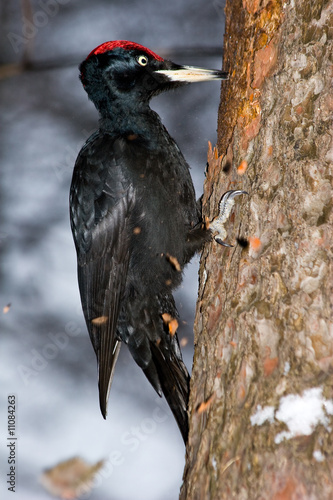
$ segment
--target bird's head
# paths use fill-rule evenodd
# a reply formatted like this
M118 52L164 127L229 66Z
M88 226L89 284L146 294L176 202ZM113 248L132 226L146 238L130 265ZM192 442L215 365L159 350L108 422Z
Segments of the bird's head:
M104 43L95 48L80 65L80 76L82 83L90 98L102 115L108 107L108 102L121 100L123 104L127 102L130 107L146 106L151 98L159 93L184 84L203 81L228 78L227 73L217 70L210 70L189 66L179 65L164 59L145 47L133 42L117 40Z

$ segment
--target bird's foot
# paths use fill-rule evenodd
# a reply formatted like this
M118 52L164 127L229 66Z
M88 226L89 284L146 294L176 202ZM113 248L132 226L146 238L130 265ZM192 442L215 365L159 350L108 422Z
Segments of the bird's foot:
M227 232L224 226L230 214L232 208L235 202L234 198L239 195L244 194L249 194L245 191L241 190L228 190L222 197L219 206L219 215L212 220L209 224L209 229L212 231L215 241L221 245L228 247L232 247L234 246L229 244L224 241L227 235Z

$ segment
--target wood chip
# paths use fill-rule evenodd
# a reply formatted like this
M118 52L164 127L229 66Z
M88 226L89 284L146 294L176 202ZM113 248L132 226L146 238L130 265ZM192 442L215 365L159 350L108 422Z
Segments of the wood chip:
M163 322L168 325L169 332L171 336L175 335L179 325L177 320L167 313L163 313L162 316Z
M171 336L174 336L178 328L178 321L176 319L172 319L169 323L168 328L169 326L169 332Z
M207 400L199 404L199 405L197 408L197 413L200 414L206 412L211 405L215 399L216 395L215 391Z
M166 256L167 260L172 264L175 269L179 272L181 271L181 267L176 257L172 256L171 255L167 253Z
M246 160L243 160L238 167L237 170L238 175L244 175L248 167L248 164Z
M257 237L250 237L249 240L251 248L255 251L261 250L260 249L262 245L261 240Z
M49 493L60 498L68 500L76 499L83 495L86 495L92 488L93 480L96 473L100 470L103 465L104 461L102 460L92 465L89 464L79 457L75 457L62 462L44 472L40 478L40 482Z
M107 322L108 320L108 316L99 316L101 317L97 317L91 320L92 324L97 325L101 325Z
M171 315L167 313L163 313L162 316L163 322L167 324L173 319Z
M3 307L3 313L6 314L8 313L11 307L11 303L8 303L7 305Z

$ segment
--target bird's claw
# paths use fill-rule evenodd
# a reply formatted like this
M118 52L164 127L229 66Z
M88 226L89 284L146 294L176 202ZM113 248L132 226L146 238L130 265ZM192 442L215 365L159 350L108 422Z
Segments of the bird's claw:
M235 246L227 243L217 236L214 237L214 238L216 242L222 246L229 247L231 247Z
M229 244L224 241L227 235L224 225L229 217L231 210L234 204L234 198L239 195L244 194L249 194L245 191L241 190L228 190L222 197L219 206L219 214L209 225L209 229L214 233L214 238L217 243L223 246L228 247L232 247L234 246Z

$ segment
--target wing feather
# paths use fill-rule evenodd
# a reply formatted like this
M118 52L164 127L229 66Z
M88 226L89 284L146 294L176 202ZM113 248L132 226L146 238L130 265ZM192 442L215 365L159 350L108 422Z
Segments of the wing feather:
M117 324L127 277L130 254L129 244L130 240L130 216L134 201L134 191L131 185L127 182L109 150L107 155L102 144L95 148L96 136L89 147L84 147L78 158L74 171L71 192L71 224L78 256L78 280L83 310L89 333L98 360L100 404L102 413L105 419L108 396L115 367L121 344L117 338ZM104 157L96 156L96 150L104 152Z

